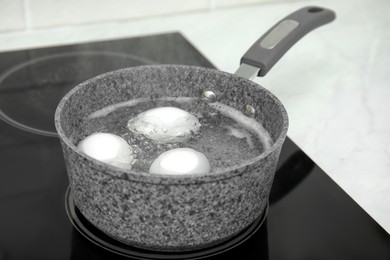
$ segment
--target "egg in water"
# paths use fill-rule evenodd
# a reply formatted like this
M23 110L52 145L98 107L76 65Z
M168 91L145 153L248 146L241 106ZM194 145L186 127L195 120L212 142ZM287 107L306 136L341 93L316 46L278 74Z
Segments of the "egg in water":
M148 138L157 142L163 143L182 142L186 141L194 134L198 133L200 129L200 123L197 117L186 111L175 107L157 107L159 108L154 108L141 113L134 118L128 121L128 129L133 132L145 135Z
M125 140L119 136L109 133L94 133L80 141L77 147L80 151L89 156L95 159L108 164L118 167L122 168L129 169L135 161L133 154L133 150L129 144Z
M196 174L205 174L210 172L210 164L208 160L204 154L190 148L178 148L170 150L163 153L156 158L151 165L149 172L153 174L166 174L173 175Z

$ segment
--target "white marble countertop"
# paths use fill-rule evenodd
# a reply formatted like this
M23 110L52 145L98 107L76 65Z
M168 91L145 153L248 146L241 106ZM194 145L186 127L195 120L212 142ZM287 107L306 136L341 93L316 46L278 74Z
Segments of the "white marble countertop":
M390 23L390 0L356 0L352 1L324 0L305 0L289 2L278 2L217 10L126 21L43 29L0 34L0 51L21 49L136 36L165 32L180 31L212 62L220 69L229 72L234 72L237 68L241 57L251 44L276 22L291 12L307 5L318 5L333 9L337 14L337 20L312 32L295 45L266 76L255 80L275 94L286 106L290 120L289 137L302 149L340 186L390 234L390 204L387 200L390 196L390 94L390 31L387 27Z

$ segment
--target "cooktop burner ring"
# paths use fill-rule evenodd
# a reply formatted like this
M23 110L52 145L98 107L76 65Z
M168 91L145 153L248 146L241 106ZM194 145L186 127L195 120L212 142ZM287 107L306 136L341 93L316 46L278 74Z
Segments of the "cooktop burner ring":
M100 74L110 71L133 66L157 64L157 62L128 53L94 50L77 51L58 53L37 57L22 63L15 65L0 75L0 91L3 95L3 104L0 108L0 119L14 127L30 133L52 137L58 137L56 132L52 123L55 107L63 96L72 88L84 81ZM40 122L40 118L30 119L33 112L38 115L42 112L41 116L44 123L34 123ZM45 102L48 107L45 108L49 113L36 110L37 105L45 107ZM68 74L75 75L79 78L74 82L69 82ZM81 67L86 71L82 73L75 68L78 63L85 64ZM16 109L24 112L15 112ZM18 99L18 95L24 96ZM26 78L26 82L21 81ZM15 108L15 104L20 106ZM49 89L55 89L53 92ZM11 100L6 103L7 99ZM45 95L49 92L49 96Z
M237 235L227 241L221 243L207 248L197 250L181 252L161 252L143 249L141 248L130 246L119 241L113 239L96 228L86 219L82 215L74 204L70 187L68 187L65 196L65 206L67 215L73 226L78 232L88 240L98 246L113 253L123 256L141 260L162 259L201 259L217 255L223 253L236 247L243 243L259 230L266 218L269 206L268 204L262 215L258 218L248 227Z

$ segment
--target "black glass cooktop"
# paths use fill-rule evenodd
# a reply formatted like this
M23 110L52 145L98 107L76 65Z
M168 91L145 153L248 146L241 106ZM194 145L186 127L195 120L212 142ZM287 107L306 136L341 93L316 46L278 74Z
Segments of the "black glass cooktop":
M172 259L184 258L235 259L303 260L308 259L390 259L390 236L307 156L288 137L283 147L270 199L267 217L259 220L232 240L207 250L180 254L150 252L121 245L102 236L79 214L67 192L68 182L59 141L55 136L53 121L54 110L61 97L79 82L103 72L130 66L167 63L186 64L213 67L211 63L205 58L178 32L160 35L82 44L0 53L0 122L0 260L9 259Z

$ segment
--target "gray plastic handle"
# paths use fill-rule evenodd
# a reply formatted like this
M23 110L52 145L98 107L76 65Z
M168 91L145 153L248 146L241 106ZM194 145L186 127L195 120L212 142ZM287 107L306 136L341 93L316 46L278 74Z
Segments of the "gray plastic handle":
M242 57L240 64L244 63L255 67L260 68L258 76L264 76L286 52L292 46L300 39L312 30L334 20L336 16L332 10L320 7L309 6L298 10L284 18L284 19L280 21L263 35L260 39L256 41Z

